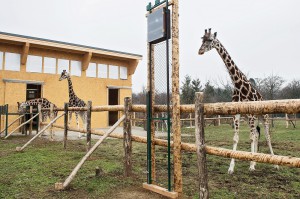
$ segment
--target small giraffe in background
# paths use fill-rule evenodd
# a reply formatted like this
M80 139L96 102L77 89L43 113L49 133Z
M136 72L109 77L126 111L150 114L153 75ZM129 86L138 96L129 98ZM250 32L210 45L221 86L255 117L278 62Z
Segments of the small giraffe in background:
M41 108L50 108L51 104L53 104L53 108L57 108L57 106L45 98L35 98L37 99L33 99L22 102L17 102L18 104L18 111L21 115L22 114L26 113L26 107L29 106L36 106L41 105ZM48 117L50 120L54 118L51 118L50 111L41 111L42 115L42 122L46 122L47 120ZM51 138L53 140L54 133L52 129L50 130ZM53 111L54 117L56 117L58 112L57 111Z
M69 100L69 107L85 107L87 106L85 102L78 97L77 96L74 91L73 88L71 78L68 72L65 71L67 70L63 70L62 74L61 72L61 78L60 76L59 81L63 81L61 80L66 79L68 80ZM79 130L79 120L78 115L81 117L83 124L85 130L87 126L87 112L85 111L75 111L76 121L76 123ZM72 116L72 111L70 111L69 114L69 124L70 124ZM81 137L81 133L80 132L78 136L79 138Z
M263 99L262 95L252 86L250 82L247 78L239 69L236 65L227 51L217 38L217 33L212 34L210 29L207 31L206 29L204 35L202 38L202 44L199 50L198 54L202 55L207 52L214 48L216 49L225 64L228 71L231 79L234 86L232 100L234 102L257 101L262 101ZM258 148L258 138L259 134L255 124L255 118L253 114L247 115L248 121L250 128L251 152L257 152ZM233 140L234 142L233 146L233 150L236 151L239 138L239 134L240 114L234 115L234 128L235 132ZM269 133L269 117L266 113L264 116L264 125L265 135L271 154L274 155L271 143L271 139ZM228 172L230 174L234 173L235 160L232 158ZM256 162L251 161L249 170L251 171L255 170ZM275 168L279 168L277 164Z

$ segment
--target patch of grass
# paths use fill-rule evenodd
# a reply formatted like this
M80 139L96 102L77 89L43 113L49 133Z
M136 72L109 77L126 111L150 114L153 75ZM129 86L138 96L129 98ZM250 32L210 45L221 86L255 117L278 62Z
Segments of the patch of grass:
M52 142L45 139L38 139L22 153L15 152L15 148L25 143L30 138L26 137L13 137L8 140L0 140L0 198L115 198L119 197L121 192L130 193L134 190L141 189L141 184L146 181L146 144L133 143L133 176L129 178L123 177L123 140L109 139L104 142L87 161L80 170L68 190L64 191L54 191L55 182L63 182L84 155L86 151L84 140L78 141L68 141L67 147L65 151L60 142ZM275 170L272 165L258 163L254 172L249 171L249 162L236 160L235 171L233 175L227 175L230 159L208 155L207 160L209 183L210 198L300 198L300 185L299 181L300 169L281 166L279 171ZM278 124L271 131L272 143L275 154L300 157L300 133L298 129L285 129L284 124ZM183 167L184 198L198 198L198 172L196 154L182 151ZM209 126L205 127L206 141L208 145L232 149L233 130L229 124L220 126ZM163 147L156 147L157 183L165 187L167 183L167 149ZM245 124L241 126L238 150L250 151L249 129ZM194 129L182 128L182 141L194 143ZM259 144L261 152L270 153L262 131ZM101 177L95 177L95 167L102 168ZM148 198L161 198L156 195L152 195Z

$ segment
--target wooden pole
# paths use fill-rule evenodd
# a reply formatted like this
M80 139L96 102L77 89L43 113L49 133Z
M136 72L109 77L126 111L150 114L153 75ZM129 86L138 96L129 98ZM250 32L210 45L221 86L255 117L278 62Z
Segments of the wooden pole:
M248 161L252 161L264 163L268 163L278 165L283 165L291 167L296 167L300 168L300 158L293 157L287 156L281 156L268 154L239 151L235 151L228 149L217 147L205 146L206 152L207 154L219 156L223 157L232 158ZM181 150L183 151L196 152L196 145L189 143L185 143L181 142ZM147 144L147 138L145 137L132 135L132 141L143 143ZM167 140L159 139L154 139L153 141L155 145L166 147L168 146ZM80 130L76 127L69 127L70 131L86 133L86 130L82 128ZM111 133L109 137L120 139L123 139L123 135L116 133ZM97 130L92 130L92 134L103 136L105 132ZM52 126L63 129L65 126L55 124ZM171 142L171 147L173 147L175 143ZM46 124L48 123L43 123Z
M54 110L54 104L51 103L50 106L50 120L52 121L54 118L54 113L53 108ZM53 133L53 125L51 125L50 128L50 132L51 140L53 141L54 140Z
M16 130L28 123L38 116L40 115L38 114L35 115L35 116L25 122L20 125L7 135L4 139L6 139L12 135Z
M196 146L197 160L199 179L199 198L201 199L205 199L209 198L208 183L208 175L206 161L205 141L204 128L204 109L203 98L203 94L201 91L200 93L196 93L195 106L195 130Z
M221 124L221 118L219 114L218 116L218 126L222 125Z
M66 188L71 182L74 178L81 167L85 162L98 147L103 141L104 140L114 131L125 118L124 114L106 133L100 138L97 142L86 154L77 165L73 170L64 183L55 183L55 189L58 190L62 190Z
M131 114L132 102L131 98L127 97L124 100L125 108L124 106L125 119L123 123L123 134L124 132L123 145L125 154L124 157L124 173L126 177L127 177L131 176L132 172L132 147L131 128L131 122L130 124L132 114Z
M155 69L154 64L154 56L155 58L154 49L154 45L148 43L148 57L151 59L148 59L148 77L147 90L150 91L150 103L152 115L149 117L153 118L154 114L155 96L155 83L154 74ZM156 171L155 152L155 146L154 142L151 142L151 180L152 182L156 182ZM151 127L151 140L154 140L155 138L155 124L154 120L151 120L150 129Z
M180 114L180 107L179 84L179 14L178 10L179 6L178 0L173 0L172 11L172 107L173 105L172 114L172 128L174 144L173 150L174 160L174 191L182 194L182 169L181 146L181 137Z
M9 127L22 117L25 115L22 115L20 116L10 123L8 126ZM5 131L5 127L0 133L1 134Z
M32 135L33 124L33 120L31 120L29 126L29 135ZM33 111L33 107L32 106L28 107L30 108L29 114L30 112L30 118L34 117L33 116L32 111Z
M69 107L68 103L64 103L64 135L63 146L65 150L67 145L68 127L68 105Z
M41 129L41 123L43 122L42 119L42 115L41 106L42 105L38 104L38 111L39 115L38 122L39 120L38 125L38 131L42 130ZM38 132L37 133L38 135Z
M33 141L40 135L49 127L58 119L64 115L64 113L60 115L55 118L46 126L38 133L24 145L21 147L16 147L16 151L20 152L21 151L22 151Z
M69 103L65 103L64 106L64 114L65 112L64 119L64 142L63 146L64 144L64 149L68 148L67 147L68 133L68 111Z
M86 127L87 133L86 137L87 141L87 148L86 146L87 151L89 151L91 147L91 115L92 101L88 101L87 108L87 113L86 111L87 116L87 120L86 123L87 121Z

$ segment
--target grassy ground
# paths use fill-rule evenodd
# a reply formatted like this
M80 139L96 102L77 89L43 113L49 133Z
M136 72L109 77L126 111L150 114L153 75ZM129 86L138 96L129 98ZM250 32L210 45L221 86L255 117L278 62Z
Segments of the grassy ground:
M85 153L85 141L69 141L67 150L62 150L62 143L49 141L45 139L38 139L22 153L15 152L15 147L23 144L30 138L20 137L14 137L8 140L0 140L0 198L163 198L157 195L149 193L141 188L141 184L146 181L146 145L134 143L133 152L134 176L130 178L123 178L123 167L122 163L123 151L123 144L121 140L112 139L105 141L82 168L72 183L69 191L54 191L54 183L64 180ZM213 156L208 156L209 186L211 198L300 198L300 169L285 167L281 166L279 171L275 170L272 165L258 163L255 172L248 172L249 162L236 161L235 173L231 175L227 174L229 159ZM285 129L284 125L277 125L275 122L276 128L272 129L272 139L275 154L300 157L300 133L298 129ZM197 171L195 154L183 152L184 198L197 198ZM206 127L206 140L208 145L232 148L233 129L228 125L223 125L219 127L210 126ZM157 183L166 185L166 148L157 147ZM249 151L250 147L248 127L242 126L238 149ZM181 138L186 142L194 142L194 129L187 129L183 128L182 133L192 135ZM260 152L268 153L268 149L262 132L260 143ZM98 165L103 171L101 177L95 177L94 172Z

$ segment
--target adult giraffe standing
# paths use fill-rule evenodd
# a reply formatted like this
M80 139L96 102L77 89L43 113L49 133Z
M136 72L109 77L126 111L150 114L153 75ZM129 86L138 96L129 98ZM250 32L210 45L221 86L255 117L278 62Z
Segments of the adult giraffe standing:
M62 74L61 72L61 78L60 76L59 81L63 81L61 80L66 79L68 80L69 100L69 107L85 107L87 106L85 102L76 95L73 89L71 78L68 72L65 71L67 70L63 70ZM76 123L79 130L79 120L78 115L81 117L83 124L84 129L86 129L87 125L87 112L85 111L75 111L76 121ZM69 114L69 124L70 124L72 117L72 111L70 111ZM78 136L79 138L81 137L81 133L80 132Z
M227 51L217 38L217 33L212 34L210 29L207 31L206 29L204 35L202 38L202 44L199 50L199 55L203 55L205 52L209 51L214 48L215 48L224 62L229 73L231 79L234 86L232 100L234 102L257 101L262 101L263 99L262 95L252 86L250 82L246 77L239 69L236 65ZM254 115L247 115L250 128L251 152L257 152L258 146L258 134L255 123L255 119ZM240 114L234 115L234 130L235 132L233 140L234 142L233 146L233 150L236 151L239 138L239 134ZM264 116L264 125L265 135L271 154L274 155L271 143L269 132L269 117L266 113ZM232 159L228 171L229 175L234 172L235 161L236 160ZM249 170L251 171L255 170L256 161L251 161ZM279 168L277 164L275 168Z

